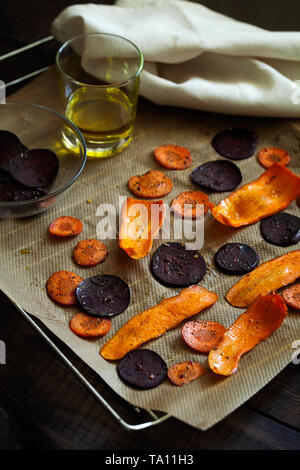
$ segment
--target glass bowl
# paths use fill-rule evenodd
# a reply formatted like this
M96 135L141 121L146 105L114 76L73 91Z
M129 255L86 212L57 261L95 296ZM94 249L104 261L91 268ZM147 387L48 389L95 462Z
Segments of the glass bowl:
M86 162L86 147L84 138L77 127L64 116L55 111L40 105L25 103L6 103L0 105L0 130L6 130L15 134L28 149L43 148L49 149L56 153L59 161L59 167L57 175L52 183L47 195L39 198L24 201L4 202L0 202L0 219L11 218L18 218L32 216L49 209L60 200L61 200L81 174ZM68 138L72 140L72 150L65 145L63 138L67 129L68 134Z

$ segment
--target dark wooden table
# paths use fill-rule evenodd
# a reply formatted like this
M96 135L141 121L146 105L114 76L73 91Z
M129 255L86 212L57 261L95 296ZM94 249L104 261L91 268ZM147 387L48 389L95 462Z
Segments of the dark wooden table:
M26 322L4 296L0 293L0 340L5 341L7 350L7 364L0 366L0 405L8 414L17 431L17 442L22 449L114 449L123 450L164 449L168 450L249 449L287 449L300 450L300 424L299 407L300 385L300 365L290 364L271 382L235 412L206 432L202 432L172 418L160 426L140 432L125 432L116 422L96 401L79 381L66 367L49 347ZM68 0L32 0L28 2L11 0L1 5L0 24L0 55L38 39L49 35L51 20L66 6L75 2ZM0 64L0 78L6 82L53 62L57 44L51 43L31 52ZM59 346L87 377L124 416L134 420L133 413L124 402L63 344L57 341ZM1 275L5 275L5 267L1 265ZM14 86L9 92L16 91Z

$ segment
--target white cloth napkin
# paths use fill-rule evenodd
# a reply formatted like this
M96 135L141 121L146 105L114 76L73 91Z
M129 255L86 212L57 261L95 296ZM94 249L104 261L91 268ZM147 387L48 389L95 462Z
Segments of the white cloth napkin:
M121 35L129 39L139 47L145 57L145 65L141 80L140 94L157 104L178 106L221 113L259 116L292 117L300 117L300 32L271 32L227 17L212 11L201 5L181 0L120 0L113 6L90 4L73 5L63 10L53 23L52 32L59 41L63 42L79 34L94 32L103 32Z

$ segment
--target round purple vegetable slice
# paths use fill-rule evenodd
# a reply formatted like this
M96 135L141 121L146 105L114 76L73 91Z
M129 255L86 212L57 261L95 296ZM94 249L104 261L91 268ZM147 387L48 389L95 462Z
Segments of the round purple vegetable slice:
M26 147L23 146L20 141L16 135L8 131L0 130L0 171L4 170L4 171L8 170L10 160L21 154L22 154L26 151Z
M118 364L117 369L119 376L128 384L141 389L150 389L155 387L162 383L167 378L167 365L158 353L148 349L139 349L137 350L131 351L124 356Z
M260 226L261 233L263 237L268 243L279 246L289 246L298 243L300 239L300 218L291 214L287 213L278 213L261 221Z
M40 198L48 194L42 188L36 189L27 188L15 182L7 182L0 185L0 202L13 202L29 200L35 200Z
M212 145L215 150L221 155L227 158L234 160L240 160L245 159L249 157L254 153L257 146L257 135L251 130L240 128L228 128L215 135L212 141Z
M27 188L21 188L17 190L16 190L13 201L14 200L15 201L36 200L46 195L47 195L47 193L44 189L40 188L33 189Z
M155 252L151 261L151 272L157 281L166 286L181 287L188 286L199 283L206 272L206 264L204 259L197 250L187 250L181 243L169 242L161 245Z
M239 168L234 163L224 160L217 160L215 161L207 162L199 166L191 172L191 178L194 183L202 189L218 192L231 191L237 187L242 182L242 175Z
M8 183L14 183L15 181L12 177L9 172L0 170L0 185Z
M220 248L215 255L214 260L217 267L223 272L227 274L244 274L248 273L258 266L259 262L259 257L255 250L248 245L240 243L227 243Z
M9 166L9 171L15 180L26 186L36 188L43 188L50 185L57 174L59 162L55 153L48 149L32 149L34 150L29 150L25 153L19 155L10 161Z
M127 309L130 301L130 291L128 285L118 276L101 274L86 279L80 283L76 290L77 299L83 310L91 315L101 317L114 316L121 313Z

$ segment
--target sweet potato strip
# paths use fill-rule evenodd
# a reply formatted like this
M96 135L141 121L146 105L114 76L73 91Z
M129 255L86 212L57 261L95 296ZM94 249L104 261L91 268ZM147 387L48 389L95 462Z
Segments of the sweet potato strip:
M226 298L231 305L238 307L248 307L256 298L259 294L267 294L293 282L300 276L300 250L295 250L279 257L268 261L262 264L248 274L244 276L227 291Z
M275 163L268 169L257 179L243 186L232 193L215 207L211 202L210 206L212 214L219 222L234 227L238 227L251 224L285 209L297 196L300 192L300 177L282 165Z
M287 308L281 296L277 294L270 294L263 296L259 296L249 308L242 314L238 318L229 328L224 334L217 347L213 348L210 352L208 358L209 366L215 373L226 376L230 375L237 370L241 356L255 347L258 343L271 335L282 323L287 313Z
M204 309L214 304L218 298L217 294L198 285L194 285L184 289L177 295L163 300L153 307L143 311L137 314L128 321L101 349L100 353L106 360L117 360L121 358L130 351L136 348L145 342L163 335L167 331L177 326L185 319L198 313Z
M145 257L150 252L152 245L154 236L156 235L162 225L165 215L165 207L162 200L156 201L149 201L139 200L128 197L122 206L121 215L121 223L119 235L119 245L132 259L140 259Z

